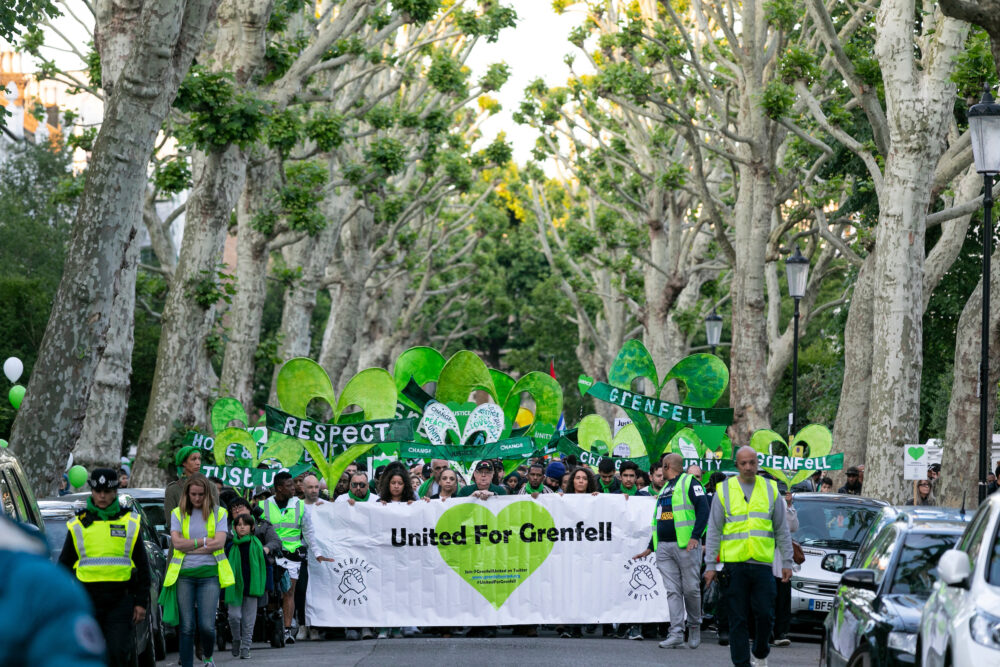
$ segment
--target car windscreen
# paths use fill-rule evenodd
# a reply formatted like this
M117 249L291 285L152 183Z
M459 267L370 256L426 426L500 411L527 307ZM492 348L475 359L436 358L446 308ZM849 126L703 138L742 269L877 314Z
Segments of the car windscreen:
M152 499L146 500L137 498L136 502L141 505L149 521L156 531L164 531L166 523L165 519L163 499Z
M57 560L62 550L68 530L66 517L44 517L45 528L45 534L52 560Z
M927 598L932 591L933 585L937 578L936 566L942 554L955 546L958 535L909 534L905 537L903 548L900 553L889 590L890 593L909 594Z
M857 549L870 525L877 519L881 507L868 507L852 503L841 503L834 500L817 499L813 500L796 499L795 504L799 526L798 530L793 534L793 539L803 545L810 545L824 548Z

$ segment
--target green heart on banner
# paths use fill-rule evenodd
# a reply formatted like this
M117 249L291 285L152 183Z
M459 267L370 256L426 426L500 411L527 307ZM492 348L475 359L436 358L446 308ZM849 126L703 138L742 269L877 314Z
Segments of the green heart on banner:
M613 436L611 427L603 417L595 414L591 414L584 417L580 422L577 428L578 435L577 440L579 447L587 451L591 451L601 456L614 456L628 458L639 458L647 455L647 451L639 431L635 424L628 424L621 428L618 433ZM619 447L624 445L628 447L628 453L622 452L615 454Z
M239 467L256 468L262 461L277 460L285 467L291 467L300 459L302 446L295 440L271 440L262 450L249 430L250 420L243 406L237 399L230 397L221 397L213 404L210 413L210 420L214 437L213 454L216 464L220 466L235 465ZM240 445L237 455L231 461L226 458L230 445ZM232 422L238 422L241 426L231 426Z
M925 451L925 447L909 447L907 450L913 460L917 461L924 455Z
M522 542L516 531L506 541L501 537L496 544L487 535L476 544L476 526L485 526L487 531L501 531L505 528L531 523L537 529L545 530L556 527L550 513L541 505L526 501L509 504L496 515L479 503L465 503L454 506L442 514L435 527L438 533L447 532L451 534L464 531L466 544L437 545L444 562L498 610L516 589L544 562L553 549L554 543L550 541Z
M789 445L781 435L774 431L767 429L762 429L753 433L750 440L750 446L761 454L768 455L788 456L794 458L812 458L827 457L832 451L832 435L828 428L820 424L811 424L800 430ZM799 470L793 477L788 477L784 471L769 468L765 468L778 479L786 482L789 487L806 479L816 471L813 470Z

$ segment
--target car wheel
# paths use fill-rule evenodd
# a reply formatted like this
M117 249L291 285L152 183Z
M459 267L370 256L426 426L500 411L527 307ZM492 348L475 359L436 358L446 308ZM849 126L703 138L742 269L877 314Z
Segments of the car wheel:
M848 664L848 667L871 667L871 655L866 651L856 653Z

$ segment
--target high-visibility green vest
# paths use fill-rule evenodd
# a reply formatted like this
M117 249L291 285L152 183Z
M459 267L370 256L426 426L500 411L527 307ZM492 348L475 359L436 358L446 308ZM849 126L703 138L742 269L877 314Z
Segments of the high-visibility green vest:
M235 578L230 564L222 548L211 553L218 566L218 575L221 588L226 588L234 584ZM171 586L175 583L181 571L185 553L173 548L166 573L164 584L164 588ZM206 522L207 537L212 540L215 536L215 529L218 522L227 519L227 511L222 508L217 508L210 515ZM173 510L172 515L178 518L181 524L181 534L186 539L190 539L190 514L182 515L179 507Z
M78 516L67 522L67 528L72 538L78 559L74 566L75 575L82 582L116 582L128 581L135 566L132 560L132 553L139 536L140 518L137 513L131 511L115 519L109 520L95 520L86 527Z
M671 499L671 507L678 548L686 548L688 543L693 536L693 531L696 521L696 515L694 505L690 502L689 492L694 479L690 474L682 473L674 484ZM657 502L654 508L654 514L652 522L652 537L653 549L656 549L658 544L657 523L659 516L659 497L669 487L666 483L657 496Z
M264 516L274 527L277 534L281 540L284 551L292 552L302 546L302 530L304 510L303 503L299 498L293 496L283 510L278 507L276 502L272 497L266 500L264 506Z
M744 497L738 476L734 476L718 487L724 511L724 524L721 541L720 558L721 562L743 562L751 560L767 563L773 562L775 549L774 531L771 516L778 493L777 484L757 475L749 503Z

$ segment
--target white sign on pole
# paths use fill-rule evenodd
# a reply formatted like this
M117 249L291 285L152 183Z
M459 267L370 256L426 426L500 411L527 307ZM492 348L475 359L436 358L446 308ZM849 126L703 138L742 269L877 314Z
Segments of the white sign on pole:
M306 613L308 624L322 627L485 626L548 623L660 622L668 619L666 596L653 555L633 561L631 557L647 548L655 498L548 494L537 497L492 497L486 501L470 498L403 504L322 503L313 506Z
M918 444L908 445L903 445L903 456L904 480L911 481L915 481L927 479L927 471L929 463L929 453L926 446Z
M613 436L617 436L618 432L627 425L632 423L632 420L628 418L617 417L614 419Z

